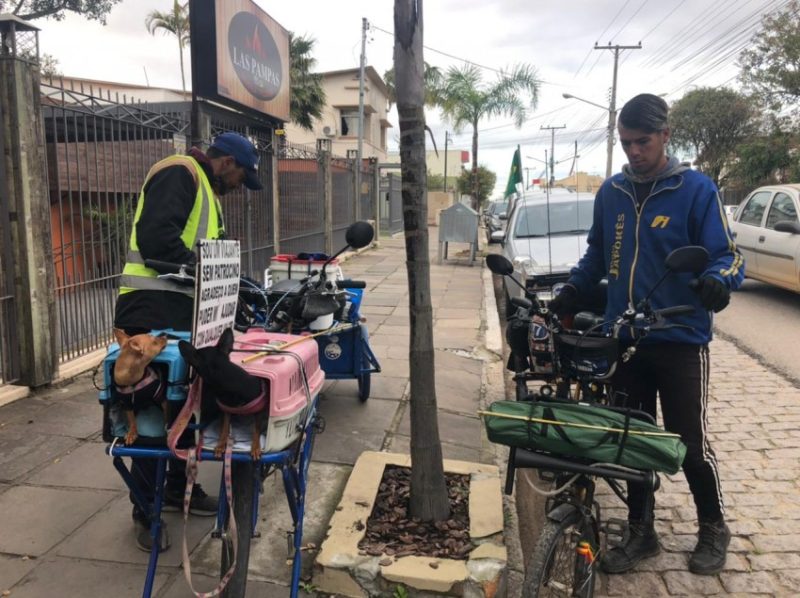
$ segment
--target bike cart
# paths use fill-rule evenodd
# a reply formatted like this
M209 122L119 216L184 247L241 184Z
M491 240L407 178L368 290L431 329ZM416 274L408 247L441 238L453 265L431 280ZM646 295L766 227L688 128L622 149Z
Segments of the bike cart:
M222 596L244 596L251 538L257 535L258 507L261 484L266 475L280 469L293 522L290 591L291 598L297 598L301 565L301 548L308 470L312 454L315 434L325 427L317 411L319 392L326 377L319 367L316 349L310 339L297 343L302 337L254 329L236 339L231 359L251 373L269 379L270 397L270 412L266 434L262 436L262 454L259 462L253 462L248 446L235 449L231 457L231 476L226 480L235 495L233 513L241 531L238 535L237 549L232 546L230 510L226 494L225 469L220 480L219 511L212 536L222 540L221 577L236 557L236 572ZM110 346L103 364L104 385L99 398L104 410L103 438L110 443L105 451L113 460L114 466L130 490L137 505L150 521L150 534L153 539L142 596L151 597L158 562L167 460L176 457L166 445L163 417L159 411L136 416L142 441L127 447L121 441L125 434L124 419L116 412L112 396L112 368L119 354L119 346L115 343ZM190 334L169 330L167 346L150 364L161 374L169 404L185 401L189 390L188 369L178 350L178 340L188 340ZM128 466L123 461L124 457L157 459L155 495L152 508L135 481ZM198 450L197 460L219 460L211 447ZM299 346L281 350L291 343Z
M361 320L360 307L363 296L363 288L345 288L348 298L348 305L343 324L333 327L334 332L317 336L320 365L328 380L347 379L356 379L358 383L358 396L360 401L365 401L369 398L371 386L371 373L380 373L381 367L369 345L367 327Z
M370 347L367 325L363 320L360 310L364 292L364 282L340 278L336 284L346 285L341 288L346 296L346 303L338 321L332 320L326 330L302 330L301 335L313 334L319 346L319 363L328 380L355 379L358 383L358 396L360 401L366 401L370 394L372 373L381 373L380 363ZM240 300L239 313L242 317L240 329L270 328L271 316L283 302L296 301L304 291L303 280L282 279L267 289L262 288L254 281L244 278L240 284Z

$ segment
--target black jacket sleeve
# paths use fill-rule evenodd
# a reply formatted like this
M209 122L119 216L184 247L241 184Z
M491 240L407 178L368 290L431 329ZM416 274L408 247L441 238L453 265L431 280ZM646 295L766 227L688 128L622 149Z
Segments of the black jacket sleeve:
M156 259L173 263L194 264L196 255L193 250L187 249L180 238L193 207L197 189L191 173L183 166L173 166L164 169L154 175L145 187L145 201L136 229L137 243L143 259Z

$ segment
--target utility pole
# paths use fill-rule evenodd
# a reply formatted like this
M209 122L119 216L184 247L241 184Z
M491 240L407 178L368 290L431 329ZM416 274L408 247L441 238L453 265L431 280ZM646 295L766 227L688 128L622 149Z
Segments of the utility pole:
M527 190L529 187L529 180L530 182L529 176L529 172L530 168L529 167L525 167L524 169L525 173L525 179L524 190Z
M447 192L447 172L448 150L449 133L447 130L445 133L445 138L444 161L444 191Z
M552 187L554 183L554 140L555 130L560 129L566 129L566 125L560 126L541 126L540 130L551 130L551 139L550 162L550 172L549 187Z
M354 209L355 220L360 219L361 187L361 173L363 154L364 112L365 80L365 66L366 58L365 54L367 33L369 26L368 22L366 18L362 18L362 33L360 63L359 78L359 98L358 121L357 160L355 176L356 197L354 199L355 204Z
M600 46L596 43L594 47L595 50L611 50L614 54L614 60L613 77L609 110L607 149L607 159L606 178L610 177L612 173L613 147L615 140L616 112L616 98L618 67L618 61L621 50L632 49L642 49L641 42L634 46L611 45L610 43L605 46Z

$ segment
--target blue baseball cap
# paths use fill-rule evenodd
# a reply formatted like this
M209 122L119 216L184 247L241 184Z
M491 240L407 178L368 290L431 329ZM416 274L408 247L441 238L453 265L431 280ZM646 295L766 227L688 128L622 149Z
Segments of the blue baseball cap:
M263 186L258 177L258 171L259 155L253 143L245 137L235 132L226 132L217 136L213 141L210 147L214 148L227 155L233 157L238 165L245 169L245 175L244 184L247 188L255 191L262 190Z

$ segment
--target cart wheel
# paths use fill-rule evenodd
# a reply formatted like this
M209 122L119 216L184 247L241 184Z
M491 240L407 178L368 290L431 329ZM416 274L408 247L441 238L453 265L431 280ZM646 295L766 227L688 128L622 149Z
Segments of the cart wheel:
M371 373L367 372L358 376L357 380L358 384L358 397L361 402L365 402L369 398L371 387Z
M257 504L258 498L255 494L255 482L260 471L253 462L239 461L232 461L231 466L232 489L234 498L234 506L228 505L229 509L233 509L236 519L238 530L238 549L235 572L221 595L224 598L237 598L245 595L247 580L253 525L253 510ZM229 520L226 516L222 538L221 567L221 576L225 574L230 566L233 559L233 546L232 539L229 534Z

